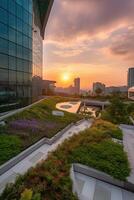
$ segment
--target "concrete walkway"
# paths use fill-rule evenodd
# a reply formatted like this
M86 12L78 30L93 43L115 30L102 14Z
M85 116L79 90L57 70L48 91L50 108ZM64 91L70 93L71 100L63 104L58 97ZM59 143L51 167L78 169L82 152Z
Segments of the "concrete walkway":
M123 142L124 148L127 153L130 164L131 169L131 173L129 177L128 176L128 181L134 184L134 127L132 126L125 126L121 125L121 128L123 132Z
M2 192L8 182L9 183L14 182L15 180L18 175L23 174L31 167L33 167L39 162L43 159L44 160L46 159L49 152L51 152L57 148L59 144L60 144L66 139L74 135L75 134L79 134L80 131L84 130L89 127L91 126L92 122L86 120L77 125L74 125L62 135L60 139L51 145L45 144L28 156L20 162L10 169L5 173L0 176L0 193Z

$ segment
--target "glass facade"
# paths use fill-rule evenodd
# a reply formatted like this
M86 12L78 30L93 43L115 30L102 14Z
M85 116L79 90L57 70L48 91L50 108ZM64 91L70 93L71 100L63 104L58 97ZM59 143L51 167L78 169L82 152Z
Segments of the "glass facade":
M32 76L32 0L0 0L0 101L2 104L5 100L10 102L24 98L25 99L30 99L32 96L31 86Z
M34 86L35 80L42 80L42 38L40 32L41 28L39 15L37 7L34 10L35 4L38 2L35 0L0 0L0 104L7 103L18 102L22 101L27 103L31 103L33 95L35 97L36 93L39 95L39 89L37 93L36 91L38 88Z
M41 33L41 25L42 27L40 20L40 15L38 5L39 7L37 0L33 1L33 34L33 71L32 76L33 74L32 81L32 88L33 100L36 100L36 97L40 96L42 92L42 79L43 71L42 67L43 59L43 45Z

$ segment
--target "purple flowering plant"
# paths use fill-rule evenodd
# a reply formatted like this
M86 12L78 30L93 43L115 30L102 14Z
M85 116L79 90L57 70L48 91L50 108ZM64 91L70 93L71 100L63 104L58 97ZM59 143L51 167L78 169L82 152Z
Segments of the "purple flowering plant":
M37 120L33 119L32 120L28 120L24 119L25 120L17 120L10 122L10 126L14 129L20 130L23 129L28 129L32 131L33 132L37 131L39 127L39 124Z

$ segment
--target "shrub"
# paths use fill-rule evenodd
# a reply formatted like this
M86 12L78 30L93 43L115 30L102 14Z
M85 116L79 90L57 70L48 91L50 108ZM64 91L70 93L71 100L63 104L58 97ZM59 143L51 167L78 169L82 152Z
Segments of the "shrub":
M95 127L99 129L100 130L101 130L113 138L119 139L122 140L123 136L121 129L116 125L110 122L100 119L98 120L97 120L93 123L93 127Z
M33 191L30 189L25 189L21 195L21 196L20 200L32 200Z

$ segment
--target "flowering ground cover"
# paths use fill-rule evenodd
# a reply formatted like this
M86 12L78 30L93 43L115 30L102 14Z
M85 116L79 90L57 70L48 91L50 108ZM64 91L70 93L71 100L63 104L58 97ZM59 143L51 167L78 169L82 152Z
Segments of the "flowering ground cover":
M0 200L18 200L27 199L31 200L35 199L42 200L77 200L77 198L72 192L72 183L70 177L70 169L72 163L79 163L95 168L113 176L114 178L122 180L126 180L126 179L130 172L127 156L123 149L123 146L112 141L112 137L103 128L99 129L98 126L104 126L104 122L100 121L93 125L93 127L82 132L78 135L75 135L71 138L67 140L62 144L53 152L48 156L47 160L40 162L35 168L31 168L25 175L21 176L16 180L15 184L8 185L3 193L0 198ZM107 126L108 129L108 123Z
M59 116L54 116L52 115L52 111L56 109L56 104L63 101L68 101L72 100L70 98L58 97L51 97L51 98L43 100L43 101L37 104L26 110L16 114L12 116L7 119L7 125L4 127L0 127L0 135L3 139L3 143L4 144L0 143L0 151L2 155L3 153L4 160L0 155L0 164L2 164L25 149L39 140L44 137L46 137L50 138L56 134L59 131L64 128L69 124L72 122L75 122L81 119L81 116L77 114L67 113L69 112L64 112L64 116L63 117ZM18 147L13 152L10 143L10 139L8 139L12 137L16 138L19 143ZM10 156L6 156L7 151Z

